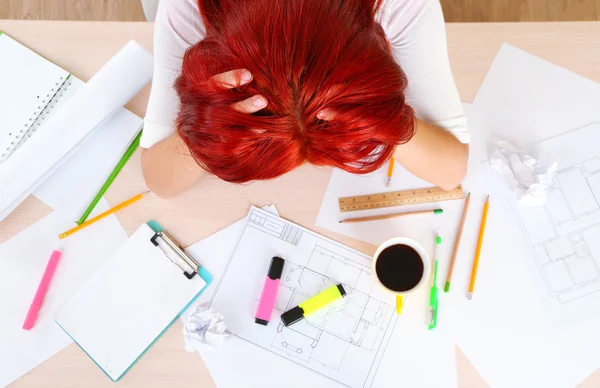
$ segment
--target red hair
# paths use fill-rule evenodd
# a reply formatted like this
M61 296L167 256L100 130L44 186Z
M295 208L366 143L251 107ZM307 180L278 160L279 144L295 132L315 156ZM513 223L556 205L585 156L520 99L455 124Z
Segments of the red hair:
M391 55L383 30L374 19L379 0L198 0L207 33L204 39L187 50L183 60L182 72L175 85L180 101L180 109L176 124L178 133L202 168L224 180L238 183L277 177L307 162L317 165L335 166L353 173L368 173L377 169L388 160L397 145L408 141L414 133L414 112L405 102L406 77ZM252 83L238 88L227 89L209 80L216 74L240 68L248 69L253 75ZM269 106L255 114L241 113L232 108L232 104L257 94L265 95ZM320 120L317 116L324 108L335 115L330 121Z

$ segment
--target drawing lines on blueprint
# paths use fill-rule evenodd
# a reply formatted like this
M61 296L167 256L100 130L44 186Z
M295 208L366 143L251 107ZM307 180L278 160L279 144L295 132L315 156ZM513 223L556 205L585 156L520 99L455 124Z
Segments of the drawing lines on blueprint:
M571 165L562 167L557 174L554 187L548 191L546 204L542 206L527 206L513 202L512 207L532 251L549 293L558 303L563 304L600 291L600 157L592 157Z

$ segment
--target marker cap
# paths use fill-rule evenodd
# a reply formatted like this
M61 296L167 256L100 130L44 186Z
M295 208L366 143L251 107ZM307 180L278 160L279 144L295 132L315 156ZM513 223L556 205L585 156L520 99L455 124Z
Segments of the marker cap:
M288 326L297 322L303 319L304 317L304 311L301 307L297 306L287 311L281 315L281 319L284 325Z

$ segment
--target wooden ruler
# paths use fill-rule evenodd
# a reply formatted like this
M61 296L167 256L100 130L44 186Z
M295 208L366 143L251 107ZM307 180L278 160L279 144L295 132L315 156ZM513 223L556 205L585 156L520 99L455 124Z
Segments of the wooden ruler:
M339 206L341 212L347 212L390 207L410 205L460 199L464 198L463 186L459 186L451 191L446 191L438 187L410 190L383 193L359 196L347 197L339 198Z

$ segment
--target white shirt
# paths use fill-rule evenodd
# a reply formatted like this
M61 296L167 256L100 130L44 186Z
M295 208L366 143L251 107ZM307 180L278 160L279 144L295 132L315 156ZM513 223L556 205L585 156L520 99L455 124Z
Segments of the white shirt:
M470 139L462 106L450 67L447 53L445 25L439 0L384 0L376 18L384 30L392 49L392 54L407 76L408 82L406 101L414 110L419 119L437 125L450 131L463 143L468 143ZM154 31L154 74L141 143L141 147L148 148L173 134L175 130L174 122L179 108L179 99L172 85L181 71L183 57L186 49L204 38L206 31L195 0L160 0Z

